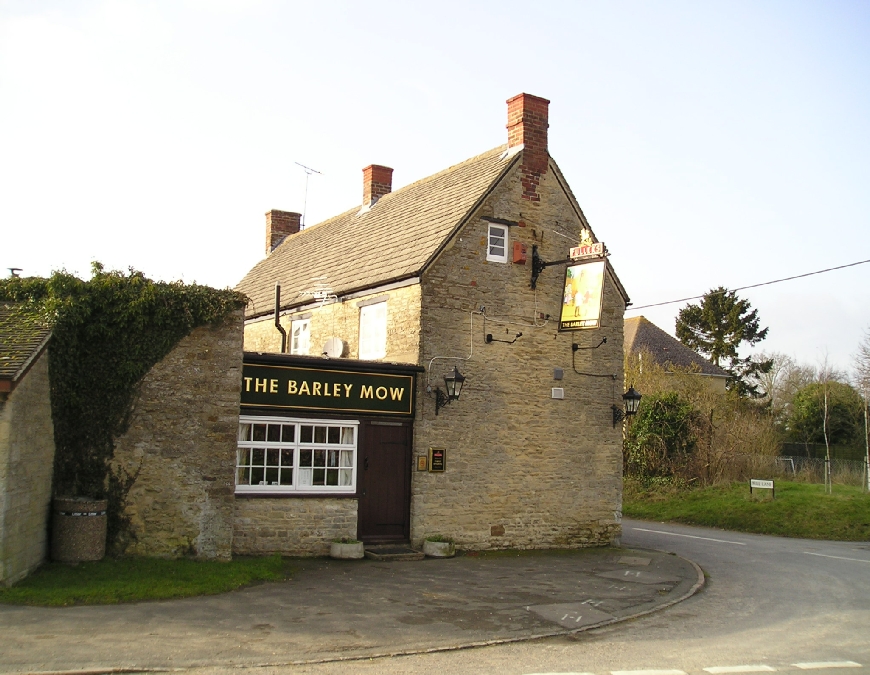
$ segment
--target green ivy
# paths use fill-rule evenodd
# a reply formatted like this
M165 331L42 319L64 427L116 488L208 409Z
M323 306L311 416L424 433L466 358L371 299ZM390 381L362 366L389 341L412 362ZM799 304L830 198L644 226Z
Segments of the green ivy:
M125 496L136 476L111 471L115 439L126 430L139 384L146 373L196 327L221 321L246 303L246 296L231 290L217 290L206 286L151 281L138 271L105 271L101 263L92 263L92 278L86 281L64 271L54 272L50 278L9 278L0 280L0 299L28 303L39 311L52 331L49 359L52 411L56 449L53 493L58 496L84 496L109 499L109 537L110 543L126 526L122 515Z
M629 426L624 445L624 459L626 466L633 473L644 476L673 476L676 468L686 465L688 458L694 453L698 440L699 425L704 421L689 401L675 391L646 395L642 400L636 417Z

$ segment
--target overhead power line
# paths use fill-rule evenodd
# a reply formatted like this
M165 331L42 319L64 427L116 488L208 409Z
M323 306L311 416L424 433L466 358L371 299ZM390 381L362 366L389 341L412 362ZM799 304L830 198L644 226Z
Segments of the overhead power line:
M745 286L732 289L727 289L723 292L738 291L760 287L797 279L860 265L870 263L870 260L863 260L857 262L788 277ZM680 299L626 308L630 311L678 303L704 298L708 294L704 294Z

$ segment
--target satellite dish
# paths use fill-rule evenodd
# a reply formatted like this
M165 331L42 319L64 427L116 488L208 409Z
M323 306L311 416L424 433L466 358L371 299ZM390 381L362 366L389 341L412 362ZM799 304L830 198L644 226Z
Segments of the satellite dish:
M331 337L323 344L323 354L331 358L340 358L344 352L345 343L339 338L335 337Z

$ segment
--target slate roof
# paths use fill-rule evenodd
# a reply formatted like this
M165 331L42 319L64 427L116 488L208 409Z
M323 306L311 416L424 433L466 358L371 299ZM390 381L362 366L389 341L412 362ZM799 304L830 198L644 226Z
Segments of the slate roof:
M364 210L359 206L288 237L269 255L252 268L235 288L251 299L246 312L248 319L274 312L274 286L281 283L282 308L305 304L313 300L312 295L301 295L316 285L315 277L326 274L324 282L336 296L418 276L438 253L451 235L477 207L489 191L517 160L519 153L506 154L507 145L501 146L381 197L370 209Z
M677 340L644 317L640 316L626 319L624 323L624 350L625 354L638 352L644 349L650 353L657 363L665 367L669 366L697 369L701 374L720 377L728 377L728 373Z
M0 379L14 382L20 378L46 345L50 336L50 331L40 320L37 314L23 305L0 300ZM0 389L8 391L8 386Z

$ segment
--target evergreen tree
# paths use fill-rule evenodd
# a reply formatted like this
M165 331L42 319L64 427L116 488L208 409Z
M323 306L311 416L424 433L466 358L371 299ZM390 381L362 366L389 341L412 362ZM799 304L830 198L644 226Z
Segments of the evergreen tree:
M676 323L676 336L685 345L709 358L713 363L727 371L731 376L727 387L742 396L759 397L759 376L770 371L773 366L773 359L739 358L738 349L742 344L755 345L766 337L768 329L760 327L757 310L753 309L748 301L737 297L736 292L721 287L708 291L698 305L690 304L680 310Z

